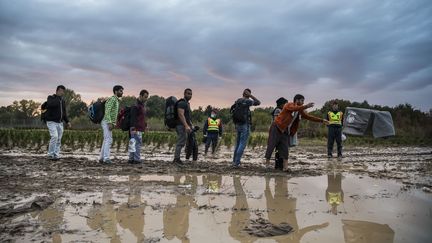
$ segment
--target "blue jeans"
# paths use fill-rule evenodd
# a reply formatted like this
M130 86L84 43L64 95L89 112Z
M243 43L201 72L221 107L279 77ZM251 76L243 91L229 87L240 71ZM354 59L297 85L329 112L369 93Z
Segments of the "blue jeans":
M130 137L135 139L135 152L131 153L129 153L129 160L140 161L141 159L140 154L142 142L142 132L137 131L134 135L133 135Z
M63 127L63 123L60 123L49 121L46 123L48 128L49 132L51 138L50 139L48 151L48 156L54 157L58 158L60 155L61 141L63 133L64 128Z
M250 128L249 124L245 124L243 125L236 125L237 136L236 137L236 144L234 152L233 163L233 165L237 165L236 166L240 165L240 161L247 144L249 135L249 128Z

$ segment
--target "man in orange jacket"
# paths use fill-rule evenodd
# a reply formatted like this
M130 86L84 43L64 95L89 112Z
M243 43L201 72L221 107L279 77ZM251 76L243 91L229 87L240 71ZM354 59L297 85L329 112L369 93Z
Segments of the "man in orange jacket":
M275 119L271 127L269 132L269 136L267 148L265 156L266 162L266 166L269 166L271 156L275 146L278 146L278 149L280 157L283 158L283 170L286 171L288 170L288 160L289 136L296 134L299 124L301 118L316 122L321 122L327 125L329 120L322 119L308 114L305 110L314 106L314 103L309 103L306 105L304 105L304 96L300 94L296 94L292 102L286 103L280 113Z

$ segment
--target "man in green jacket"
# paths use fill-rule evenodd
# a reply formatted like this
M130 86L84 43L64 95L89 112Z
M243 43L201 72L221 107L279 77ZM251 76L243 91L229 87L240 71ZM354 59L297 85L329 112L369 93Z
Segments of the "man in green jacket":
M103 142L99 161L100 163L111 164L110 155L110 149L113 141L112 134L113 129L116 125L117 117L119 109L120 98L123 94L123 87L119 85L113 86L113 91L114 95L107 100L105 104L105 110L104 117L101 124L103 131Z

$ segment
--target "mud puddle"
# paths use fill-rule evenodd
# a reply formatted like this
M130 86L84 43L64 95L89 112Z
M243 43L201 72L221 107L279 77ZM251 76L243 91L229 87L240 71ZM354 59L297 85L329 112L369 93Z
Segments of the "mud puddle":
M430 224L432 226L432 195L417 189L407 189L403 184L394 180L384 180L333 170L322 176L291 178L279 175L263 176L254 176L202 174L106 176L106 180L118 185L98 191L77 193L65 191L57 194L55 202L45 209L2 220L0 234L2 241L19 242L44 241L55 242L237 242L365 242L371 243L404 242L431 242ZM256 232L268 225L281 225L285 223L294 229L289 233L273 236L271 229L265 237L258 237L260 232ZM14 200L20 204L36 197L34 192L25 197L18 197ZM2 206L11 201L1 201ZM264 227L254 227L258 223ZM250 234L253 229L257 234Z

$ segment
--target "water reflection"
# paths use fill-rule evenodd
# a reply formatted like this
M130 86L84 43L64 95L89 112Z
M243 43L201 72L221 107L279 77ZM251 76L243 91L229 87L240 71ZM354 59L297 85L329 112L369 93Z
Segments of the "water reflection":
M265 194L269 220L273 225L278 225L284 222L288 224L293 227L294 231L288 235L284 236L280 236L274 237L277 242L300 242L303 236L309 232L321 229L327 227L330 223L325 223L317 225L313 225L305 227L300 229L297 221L296 212L296 207L297 199L289 195L288 188L288 178L284 176L279 176L274 178L275 192L273 196L270 187L270 178L266 177L265 183L266 181Z
M64 211L63 209L59 209L56 207L51 207L47 209L46 210L33 212L32 215L33 217L37 217L40 221L43 228L51 232L53 232L52 237L52 242L55 243L61 243L62 239L60 233L60 228L62 224L63 226Z
M203 175L202 178L203 184L206 189L206 192L209 193L219 193L222 186L222 175L212 174L208 174L210 175Z
M230 224L228 230L231 237L241 242L253 242L254 240L246 233L242 231L249 224L250 216L249 208L246 195L243 189L241 182L241 176L233 176L233 184L235 191L236 198L235 203L232 209L232 212Z
M335 215L337 215L338 211L338 206L342 204L344 201L344 193L342 189L342 174L339 172L333 172L335 173L328 174L327 177L328 185L326 191L326 200L330 206L330 212Z
M386 224L380 224L372 222L365 221L347 220L342 220L345 243L393 243L394 239L394 231Z
M187 235L189 227L189 215L191 207L197 207L194 197L196 192L197 184L197 176L193 176L187 175L184 182L185 185L191 185L191 188L186 190L183 192L178 192L176 199L176 203L173 205L169 205L164 209L163 216L163 227L164 237L170 240L176 238L184 242L190 242L190 241ZM180 180L182 176L174 176L174 182L181 185Z
M101 230L110 238L110 242L113 243L121 242L119 235L117 231L117 221L116 214L112 200L112 190L105 190L102 195L102 205L99 207L94 207L90 209L88 215L87 224L91 229L96 230Z
M264 240L279 242L297 243L321 236L320 242L334 242L335 237L341 242L343 237L346 243L393 243L395 233L388 225L365 221L340 220L341 216L335 216L325 213L328 204L332 213L337 214L338 210L344 202L343 180L347 196L353 189L352 177L344 176L334 168L327 176L299 180L293 179L289 185L287 176L257 177L225 176L213 174L199 176L193 175L182 175L158 177L154 176L151 183L143 184L142 176L132 175L124 178L130 183L119 190L103 190L101 204L79 206L84 196L75 200L79 204L66 204L64 209L53 206L39 213L33 212L32 217L38 217L45 231L54 233L46 236L48 240L54 242L68 241L69 234L61 229L72 229L86 218L86 222L90 229L78 227L78 233L84 232L84 240L119 242L143 242L148 237L168 241L194 242L211 241L207 237L229 242L260 242ZM272 226L287 223L293 227L294 231L288 234L264 238L249 235L244 229L256 225L256 219L264 219L267 225L267 217ZM367 214L362 211L358 214L344 214L343 218L370 219ZM303 201L312 198L323 199L324 189L327 203L316 200L316 204L301 205ZM326 228L323 234L318 235L310 232ZM209 210L207 206L210 198L215 210ZM351 213L350 203L345 203L346 212ZM315 210L318 217L309 217L308 213ZM200 210L194 210L197 206L196 199L200 202ZM76 220L73 225L67 215ZM327 180L327 189L321 185ZM78 210L86 210L90 208L87 214ZM328 227L329 223L322 223L328 220L333 227ZM308 199L303 197L306 190ZM148 229L144 231L146 220ZM195 229L205 230L205 234ZM144 216L146 210L151 213ZM158 179L163 183L157 184ZM367 183L363 180L358 183ZM214 221L208 218L215 217ZM352 202L348 196L347 201Z
M129 188L128 199L127 203L120 205L117 211L116 215L120 226L125 229L129 229L134 235L137 239L137 242L143 242L144 238L143 229L144 231L144 218L145 205L142 201L141 192L141 186L136 186L135 182L137 182L141 179L139 175L130 175L129 178Z

